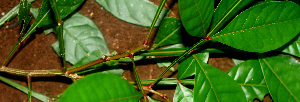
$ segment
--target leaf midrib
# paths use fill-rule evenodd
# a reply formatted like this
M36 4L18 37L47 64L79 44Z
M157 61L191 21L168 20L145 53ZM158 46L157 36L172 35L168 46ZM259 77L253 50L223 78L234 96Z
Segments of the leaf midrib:
M283 23L285 23L293 21L300 19L300 18L296 18L298 19L289 20L275 23L266 24L254 27L253 27L246 29L235 31L228 33L216 36L212 37L212 39L219 38L220 37L229 35L234 34L245 31L247 31L259 28L263 27L272 26L270 25L275 25Z
M202 71L206 77L215 95L218 102L220 102L214 88L212 85L212 84L209 78L205 72L199 61L194 54L193 57L194 57L196 61L199 65ZM195 71L196 71L196 70L195 69Z
M299 101L295 96L289 89L282 81L279 77L275 72L273 69L265 59L262 59L272 72L280 82L284 87L293 97L297 102L299 102Z

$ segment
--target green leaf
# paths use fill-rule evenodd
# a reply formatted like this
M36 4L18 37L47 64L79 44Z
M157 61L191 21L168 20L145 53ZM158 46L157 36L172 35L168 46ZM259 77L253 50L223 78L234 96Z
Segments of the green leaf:
M13 18L17 16L17 14L19 11L20 4L17 5L6 14L0 19L0 26L1 28L4 24L6 22L13 19ZM28 0L29 3L30 1L30 3L34 1L35 0Z
M158 6L157 6L151 2L150 2L147 0L130 0L126 1L122 0L97 0L95 1L99 4L109 12L115 16L116 17L124 21L137 25L150 27L154 17L158 8ZM160 22L165 14L167 10L165 9L163 9L155 26L158 26Z
M173 99L174 102L193 102L193 92L189 89L185 87L179 83L176 88Z
M199 68L200 67L198 63L197 64L197 60L202 61L205 63L209 62L208 61L209 55L210 54L206 52L204 53L198 53L191 56L181 62L178 67L178 79L183 79L191 76L195 74L195 68Z
M52 33L50 32L54 32L54 29L55 25L53 24L48 26L43 26L41 27L46 35ZM38 8L31 8L30 11L34 18L36 19L38 15Z
M162 21L157 34L156 39L153 46L152 45L152 49L156 49L156 48L168 45L177 44L182 43L181 32L182 25L181 24L180 20L176 18L170 17L172 18L164 18Z
M260 68L261 67L259 61L257 60L248 60L246 61L241 63L234 67L226 73L230 76L241 86L245 93L247 100L247 102L251 102L256 98L263 100L265 95L268 93L269 93L262 71Z
M143 95L140 93L131 85L125 80L118 76L112 75L114 74L104 73L94 73L96 74L91 74L82 79L81 79L76 82L72 84L65 90L60 99L59 102L100 102L104 101L106 102L110 101L129 102L137 102Z
M181 20L184 27L190 35L200 37L205 37L205 36L208 32L207 30L211 22L212 17L214 10L214 0L179 0L178 4L180 13Z
M246 97L240 85L229 76L220 70L209 65L200 60L196 60L196 61L200 67L196 67L195 81L194 92L194 101L197 102L205 102L203 101L210 102L246 102Z
M214 34L219 31L227 25L230 20L231 20L241 11L245 10L245 7L253 4L253 2L258 2L254 0L221 0L216 9L213 15L212 24L210 26L210 33L213 34Z
M34 32L37 27L40 27L54 23L56 21L53 19L53 15L52 13L50 4L48 0L43 0L42 4L37 17L36 19L23 38L22 41L26 39L28 37ZM70 14L80 6L84 0L75 0L77 1L71 0L57 0L57 5L59 10L60 16L62 19L69 15Z
M291 44L287 43L290 45L286 46L282 46L285 48L281 49L282 48L278 49L278 50L283 52L289 54L296 56L300 58L300 35L299 37L298 35L296 40L292 40ZM300 34L300 33L298 34L299 36Z
M300 6L291 2L268 2L253 7L245 11L240 14L232 21L220 32L212 37L212 41L218 41L227 45L238 49L247 51L252 52L257 52L261 53L276 49L282 46L288 42L298 34L300 30L300 16L299 14L300 10Z
M93 21L83 15L79 13L75 13L75 14L65 21L63 26L64 32L64 36L65 44L66 60L72 64L76 64L79 60L85 56L88 56L90 52L92 52L98 49L101 53L98 55L101 56L105 54L109 54L109 51L104 38L101 32L98 28L93 22ZM57 54L59 54L59 50L58 43L57 41L56 43L52 45L53 48Z
M28 24L30 23L31 17L29 16L31 5L28 0L21 0L20 3L19 11L18 16L18 20L20 29L22 29L21 33L22 32L23 32L24 29L26 29Z
M276 56L264 58L259 59L259 60L266 82L267 85L273 100L276 102L299 102L300 100L300 74L300 63L296 60L291 57L282 55L277 55L279 56Z

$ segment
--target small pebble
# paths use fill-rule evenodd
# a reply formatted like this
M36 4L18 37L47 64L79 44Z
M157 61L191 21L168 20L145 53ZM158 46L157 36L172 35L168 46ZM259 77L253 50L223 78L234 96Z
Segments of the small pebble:
M5 12L2 12L1 15L4 16L5 14Z

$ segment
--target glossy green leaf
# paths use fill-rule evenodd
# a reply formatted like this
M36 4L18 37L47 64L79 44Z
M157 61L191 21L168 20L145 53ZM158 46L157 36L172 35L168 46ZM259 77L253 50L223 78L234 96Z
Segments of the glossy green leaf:
M164 18L162 21L157 34L156 39L153 46L152 45L152 49L156 49L156 48L168 45L177 44L182 43L181 32L182 24L181 26L181 21L179 19L171 17L172 18Z
M202 62L207 63L208 61L209 55L210 54L206 52L204 53L198 53L191 56L181 62L178 67L178 79L183 79L191 76L195 74L195 68L199 68L200 67L197 61L197 60L200 61L204 61Z
M300 63L296 60L291 57L282 55L277 55L279 56L276 56L264 58L259 59L259 60L264 77L272 98L275 102L299 102L300 100Z
M64 36L65 44L66 56L66 60L72 64L76 64L79 60L85 56L88 56L90 52L92 52L96 50L100 50L101 53L99 55L101 56L105 54L109 54L109 51L104 38L101 32L98 28L93 22L93 21L81 14L77 13L76 13L64 22L63 29L64 27ZM52 46L55 51L55 52L59 54L59 51L58 42L52 45Z
M205 37L205 36L208 32L207 30L211 22L212 17L214 10L214 0L179 0L178 3L180 16L184 27L190 35L200 37Z
M281 51L285 53L290 54L296 56L300 58L300 36L296 36L299 37L295 40L291 40L294 41L288 46L287 47L283 46L284 47L285 47L282 51L282 49L278 49Z
M1 28L4 24L6 22L13 19L13 18L17 16L17 14L19 11L20 4L17 5L7 13L0 19L0 26ZM30 1L30 3L34 1L35 0L28 0L29 3Z
M29 16L31 5L28 0L21 0L20 3L19 11L18 16L18 20L20 29L22 29L21 33L22 32L23 32L24 29L26 29L28 24L30 23L31 17Z
M300 6L291 2L269 2L261 4L248 9L240 14L232 21L220 32L212 37L212 40L221 42L227 45L238 49L247 51L252 52L259 52L261 53L276 49L282 46L288 42L296 36L300 31L300 16L299 14L300 10Z
M193 94L192 90L189 89L179 83L176 88L173 99L174 102L193 102Z
M53 19L53 15L52 13L50 4L48 0L43 0L41 7L39 10L39 11L38 15L36 19L27 32L23 38L22 41L26 39L28 37L34 32L37 27L40 27L54 23L55 23L55 20ZM59 10L60 16L62 19L69 15L70 14L80 6L84 0L57 0L57 5Z
M252 5L254 2L258 2L255 0L221 0L216 9L213 15L212 24L210 26L210 33L213 34L214 34L219 31L227 25L225 24L228 24L230 20L232 20L237 14L246 9L245 7Z
M124 21L137 25L150 27L154 17L158 8L158 6L147 0L130 0L126 1L122 0L97 0L95 1L99 4L109 12L115 16L116 17ZM165 9L163 9L155 26L158 26L160 22L165 14L167 10Z
M247 100L247 102L251 102L256 98L263 100L265 95L269 92L265 81L264 78L259 61L257 60L248 60L246 61L241 63L234 67L226 73L230 76L241 86L246 96Z
M76 82L72 84L65 90L60 99L59 102L106 102L110 101L127 102L137 102L143 95L136 90L133 86L129 84L126 80L122 79L122 77L116 76L112 74L106 73L94 73L96 74L91 74L82 79L81 79Z
M195 80L194 91L194 101L197 102L246 102L246 97L240 85L229 76L225 73L220 70L209 65L200 60L196 60L196 61L200 67L196 68Z

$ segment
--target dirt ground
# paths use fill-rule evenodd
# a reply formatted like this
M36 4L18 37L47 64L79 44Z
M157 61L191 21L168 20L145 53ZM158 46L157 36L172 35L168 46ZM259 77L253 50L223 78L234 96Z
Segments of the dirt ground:
M111 53L112 51L120 52L126 52L138 47L143 43L143 39L145 38L149 28L145 27L142 27L124 22L115 17L106 11L93 0L86 0L78 11L93 20L100 29L104 36ZM52 49L51 45L57 41L57 37L53 34L45 35L40 29L27 41L26 45L19 50L11 61L8 66L13 68L30 70L61 68L60 58L57 55ZM64 91L72 82L70 79L63 77L44 77L40 78L33 78L32 89L35 91L51 97L58 95ZM17 40L20 30L18 27L18 21L16 17L12 21L8 22L2 27L0 29L0 63L4 61L10 50L18 41ZM24 93L10 86L0 82L0 102L27 102L27 94ZM164 69L157 66L153 60L149 60L144 63L138 63L137 68L139 75L143 79L152 79L157 77ZM225 72L234 66L233 61L226 57L218 56L215 58L209 58L209 64L218 68ZM19 0L0 0L1 3L0 8L1 17L19 3ZM0 75L13 80L25 86L26 86L26 77L11 75L4 73L0 73ZM175 85L166 89L160 88L159 92L163 92L172 100L175 88ZM125 68L124 77L128 80L134 80L134 75L129 65L129 68ZM178 17L177 4L170 4L173 11L172 16ZM164 77L172 77L176 79L177 73L168 72ZM40 7L42 0L36 0L32 5L32 7ZM153 95L154 99L163 100L159 96ZM155 4L159 4L159 0L152 0ZM40 100L33 99L34 102L38 102Z

